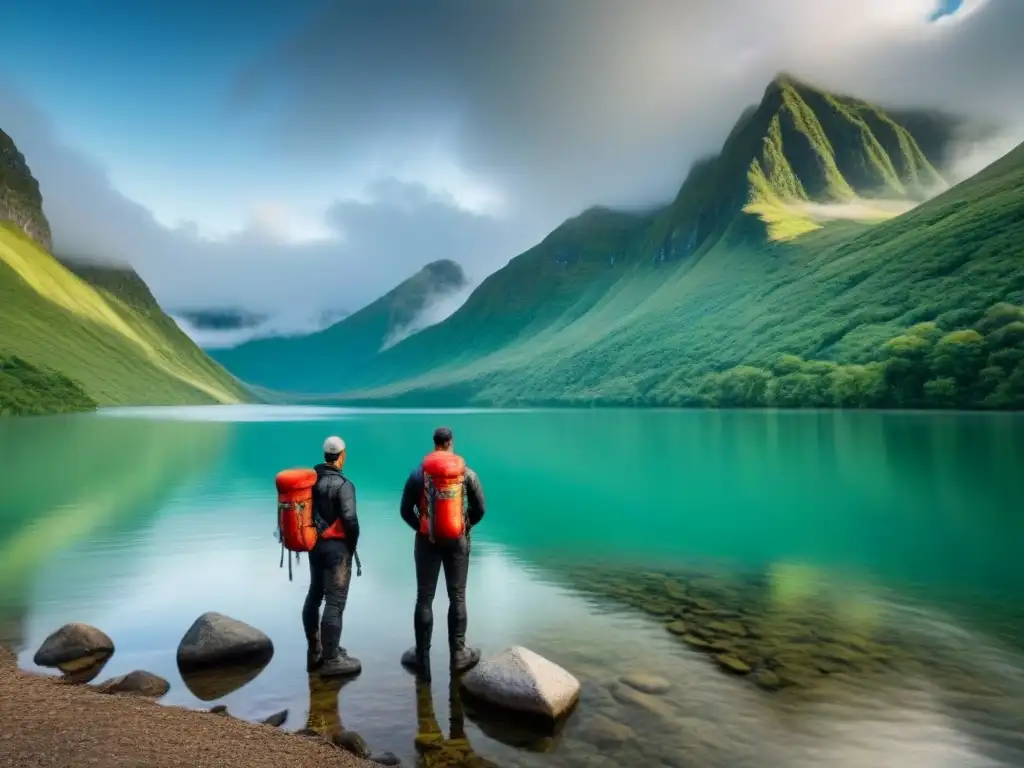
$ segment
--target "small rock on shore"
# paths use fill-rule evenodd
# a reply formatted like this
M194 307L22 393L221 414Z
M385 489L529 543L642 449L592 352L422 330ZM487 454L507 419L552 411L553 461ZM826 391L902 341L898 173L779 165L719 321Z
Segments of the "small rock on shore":
M136 670L127 674L109 680L97 686L97 690L104 693L140 696L150 698L160 698L168 693L170 686L169 682L163 678L143 670Z

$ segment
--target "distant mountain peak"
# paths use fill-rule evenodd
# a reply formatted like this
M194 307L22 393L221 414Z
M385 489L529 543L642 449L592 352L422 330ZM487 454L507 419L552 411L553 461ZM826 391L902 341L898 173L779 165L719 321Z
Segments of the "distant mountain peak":
M774 89L795 88L799 89L808 88L815 88L808 81L788 71L780 71L772 78L765 90L770 91Z
M440 259L426 265L415 275L408 280L413 280L419 275L430 276L441 284L459 287L467 283L466 275L461 265L451 259Z
M759 103L743 112L717 155L694 166L656 232L656 262L689 257L729 230L744 236L756 233L771 240L790 240L817 229L831 216L879 220L891 217L947 185L938 169L954 136L947 119L909 111L893 113L869 102L819 88L784 70L769 82ZM759 230L750 226L753 221L762 224ZM927 137L919 143L916 134Z

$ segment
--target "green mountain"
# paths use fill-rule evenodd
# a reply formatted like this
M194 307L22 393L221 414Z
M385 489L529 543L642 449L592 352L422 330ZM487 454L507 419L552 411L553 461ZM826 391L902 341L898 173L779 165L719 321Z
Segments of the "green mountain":
M1024 304L1024 151L1019 149L967 181L947 190L941 171L957 120L932 113L893 112L781 76L768 85L761 103L745 112L716 155L694 164L673 203L642 215L595 208L563 225L482 283L453 316L339 374L337 395L319 401L438 406L471 404L885 406L1024 407L1024 318L1018 305ZM305 369L293 368L275 386L310 393ZM287 345L278 347L279 360L296 359ZM316 376L330 374L326 363Z
M41 413L89 409L97 405L233 403L249 399L244 389L232 376L212 361L164 314L142 280L129 268L91 266L79 260L62 263L49 253L50 236L39 189L24 160L6 134L0 133L0 267L0 414Z
M306 335L257 339L231 348L210 350L210 354L239 378L256 387L288 391L328 393L337 391L358 375L358 369L382 350L419 330L431 308L456 296L468 285L462 267L450 260L440 260L427 265L380 298L322 331Z

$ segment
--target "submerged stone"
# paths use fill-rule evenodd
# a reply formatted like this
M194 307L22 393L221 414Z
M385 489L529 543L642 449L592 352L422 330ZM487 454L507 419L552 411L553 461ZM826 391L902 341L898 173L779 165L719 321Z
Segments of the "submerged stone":
M614 700L621 704L638 707L669 722L676 722L677 714L664 698L644 693L631 687L618 683L611 688L611 694Z
M583 730L589 741L599 746L617 746L636 739L636 733L628 725L618 722L603 714L598 714L591 718Z
M696 649L703 650L709 650L711 647L711 643L693 634L686 634L682 636L682 640L688 645Z
M744 675L751 672L751 668L748 664L732 654L721 654L715 657L718 664L721 668L732 673Z
M765 690L772 691L777 690L783 686L783 682L775 672L767 669L762 669L753 676L753 680L757 686Z
M687 623L681 620L676 620L666 625L666 629L670 632L676 635L685 635L688 630Z
M669 681L661 677L651 674L637 673L620 677L620 682L630 687L647 694L658 695L666 693L671 689L671 685Z
M741 622L733 620L719 620L708 622L708 629L718 633L741 637L746 635L746 629Z

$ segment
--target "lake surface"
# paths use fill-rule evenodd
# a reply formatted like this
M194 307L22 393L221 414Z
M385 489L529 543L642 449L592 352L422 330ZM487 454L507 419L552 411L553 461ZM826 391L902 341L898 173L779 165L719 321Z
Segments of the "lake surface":
M417 725L433 716L446 736L451 723L442 587L436 600L434 690L418 697L415 682L397 663L411 642L414 583L411 535L396 509L405 476L428 449L433 428L445 423L484 484L489 514L475 532L469 587L469 640L489 654L518 643L575 672L584 684L580 706L557 737L537 740L472 714L465 723L467 742L450 743L446 759L504 766L963 766L1024 765L1024 418L1012 415L687 411L391 411L265 407L115 409L90 415L0 420L0 638L17 646L25 669L44 636L69 620L92 623L113 637L117 650L97 681L141 667L172 681L165 703L204 708L224 703L234 715L256 721L287 707L287 730L329 721L360 732L375 751L389 750L415 765ZM316 463L325 436L339 433L349 445L347 472L358 488L363 576L353 581L342 642L364 664L364 674L337 690L305 675L300 610L309 576L304 558L290 583L274 536L277 470ZM236 691L183 680L175 665L176 644L197 615L211 609L247 622L270 634L277 650L269 665ZM664 694L641 694L618 681L632 672L657 675L672 685ZM735 674L719 668L725 655L742 661Z

